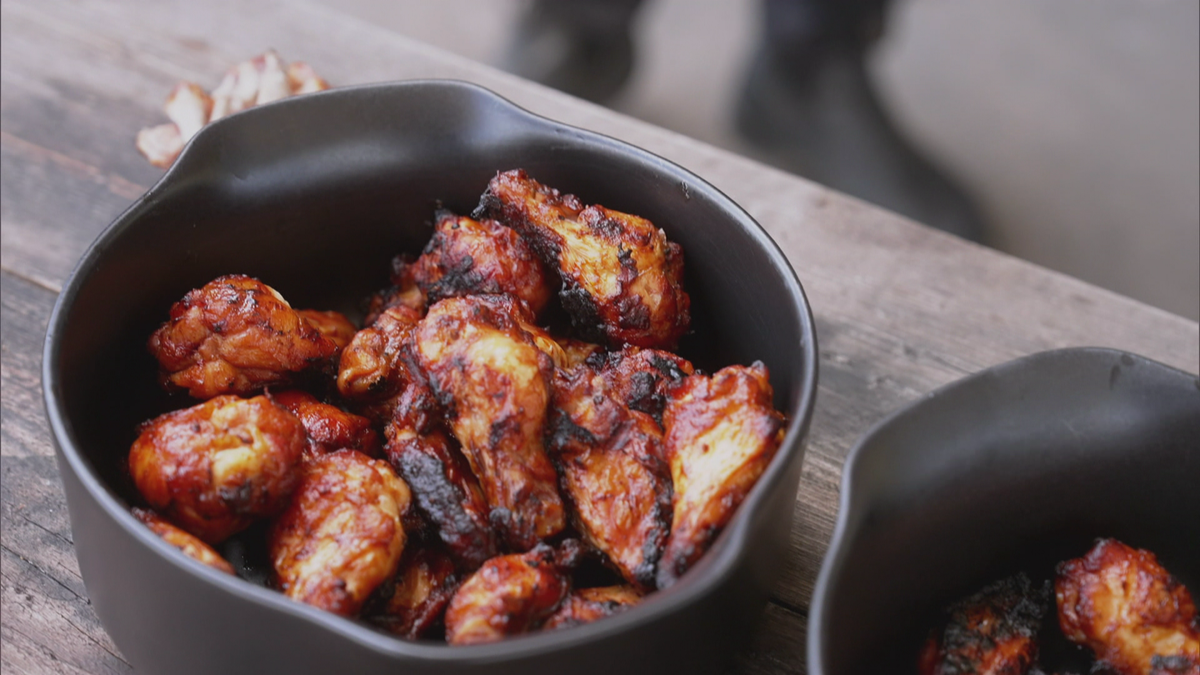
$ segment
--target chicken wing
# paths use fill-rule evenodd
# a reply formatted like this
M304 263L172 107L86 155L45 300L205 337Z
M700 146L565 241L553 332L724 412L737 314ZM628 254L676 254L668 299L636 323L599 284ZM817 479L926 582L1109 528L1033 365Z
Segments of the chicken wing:
M478 221L442 210L438 212L433 236L414 266L413 273L415 280L431 304L448 297L485 294L508 294L523 301L536 316L547 303L552 292L541 262L526 242L514 231L493 220Z
M226 394L189 408L168 413L144 424L129 453L129 471L138 490L152 508L206 542L216 543L249 526L257 518L274 515L284 506L296 483L295 468L300 462L308 440L301 421L263 396L246 399Z
M648 220L595 205L586 208L575 195L565 195L530 178L522 169L497 174L490 182L474 217L492 216L520 233L548 266L557 268L564 282L559 295L575 326L589 338L605 338L612 344L672 349L690 325L690 300L682 285L683 250Z
M605 379L615 398L630 408L651 415L661 426L663 410L672 390L686 377L694 373L694 367L689 361L672 353L660 350L628 347L621 350L593 356L591 360Z
M642 595L635 588L628 586L612 586L608 587L578 589L573 591L542 627L546 630L551 630L585 624L619 613L640 602Z
M250 394L267 386L293 383L299 374L325 368L339 351L337 343L323 334L288 304L277 291L257 280L243 275L227 275L189 293L170 308L170 320L153 333L148 344L149 351L158 360L163 384L186 388L193 397L205 399L222 394Z
M341 356L338 377L338 390L344 398L366 405L361 412L386 425L397 421L408 426L418 433L426 433L436 426L441 415L439 406L416 360L415 351L415 330L421 317L417 311L405 306L395 306L384 311L372 325L358 332Z
M784 417L772 407L772 391L766 367L758 362L749 367L731 366L720 370L710 378L699 374L691 375L678 385L664 412L666 458L670 467L674 490L674 507L672 530L658 568L658 586L663 589L673 584L706 551L771 461L782 439Z
M1060 563L1055 584L1060 627L1068 639L1091 648L1100 660L1106 662L1123 675L1149 675L1153 673L1191 673L1200 675L1200 635L1195 604L1188 590L1159 565L1154 554L1145 550L1136 550L1114 539L1101 539L1085 556Z
M586 541L605 555L627 581L643 591L655 588L655 570L671 526L671 482L662 457L662 433L656 422L647 414L631 410L610 397L604 379L585 364L568 373L561 371L556 375L550 429L546 439L547 448L559 471L562 490L571 504L574 523Z
M395 256L392 261L391 286L372 295L368 300L364 326L372 326L385 310L395 307L407 307L417 312L418 317L424 314L427 303L425 295L416 282L414 260L406 254Z
M944 630L930 637L919 659L918 675L1023 675L1029 673L1038 656L1037 635L1049 603L1049 589L1035 590L1025 574L1018 574L987 586L977 593L948 607L950 618Z
M416 354L439 401L446 407L448 420L491 508L490 518L512 548L527 551L540 541L561 532L565 525L565 512L557 488L557 475L542 446L553 366L549 357L539 350L505 303L494 300L504 296L474 296L446 299L432 306L416 332Z
M371 421L364 417L346 412L335 406L320 402L312 395L299 389L269 394L272 400L299 418L305 429L308 440L305 453L306 459L345 448L355 449L370 456L379 456L381 448L379 436L371 426Z
M370 610L367 617L369 621L400 637L412 640L421 638L442 619L443 613L459 585L453 561L439 549L431 547L407 549L392 581L380 588L379 606Z
M133 516L143 523L153 532L169 544L180 550L186 555L208 566L231 575L235 574L233 567L211 547L196 537L176 526L149 510L135 508L131 511Z
M300 481L292 500L272 525L268 535L269 553L282 590L289 597L343 616L355 616L371 593L395 572L406 542L402 519L409 507L410 495L407 485L395 474L387 463L347 449L320 456L302 466Z
M449 604L445 617L447 642L454 645L494 642L507 636L524 633L537 628L552 615L570 591L570 580L566 571L558 564L554 549L545 544L539 544L528 552L497 557L488 561L461 585Z
M336 311L321 311L308 309L306 310L297 310L298 314L321 334L335 343L340 350L347 346L358 330L348 318Z

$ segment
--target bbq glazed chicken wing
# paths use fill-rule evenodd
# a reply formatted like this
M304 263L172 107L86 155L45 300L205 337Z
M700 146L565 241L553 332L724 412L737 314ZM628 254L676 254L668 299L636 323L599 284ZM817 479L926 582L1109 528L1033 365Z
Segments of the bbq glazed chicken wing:
M339 351L347 346L359 329L346 317L337 311L322 311L307 309L305 310L296 310L299 315L322 335L334 342Z
M335 406L318 401L313 395L298 389L268 395L273 401L296 416L304 426L308 441L305 452L306 459L345 448L355 449L370 456L379 456L381 448L380 439L367 418L346 412Z
M524 302L535 316L550 300L551 289L540 261L526 242L515 231L489 219L478 221L442 210L437 214L434 235L411 271L415 280L430 304L449 297L486 294L508 294Z
M461 585L449 604L445 617L447 642L454 645L494 642L507 636L524 633L537 628L552 615L570 591L569 574L557 563L555 550L545 544L540 544L528 552L497 557L488 561Z
M460 584L453 561L439 549L431 547L410 548L406 550L393 580L381 587L376 599L379 605L368 610L368 621L394 634L407 639L416 640L426 635L441 619L445 609Z
M371 593L395 572L406 542L402 519L409 507L410 497L408 488L386 462L372 459L354 450L340 450L316 458L303 465L298 486L289 504L272 525L268 535L269 553L282 590L288 597L343 616L355 616Z
M231 575L235 574L233 567L211 547L196 537L176 526L149 510L134 508L131 514L158 536L190 557L208 566Z
M1159 565L1153 552L1134 549L1114 539L1101 539L1085 556L1059 564L1055 586L1060 627L1069 640L1091 648L1098 658L1123 675L1150 675L1154 673L1200 673L1200 631L1195 604L1188 590Z
M229 395L219 396L193 407L168 413L144 424L129 453L129 472L139 492L152 508L205 542L216 543L249 526L257 518L270 516L282 509L296 483L295 469L300 462L307 443L304 427L297 418L262 395L248 400Z
M557 489L557 475L542 446L553 368L550 358L541 352L499 295L446 299L432 306L416 332L416 354L432 388L447 411L447 418L491 508L490 518L511 547L527 551L542 540L561 532L565 525L565 510Z
M559 470L562 491L572 506L573 521L585 540L604 554L626 580L644 592L655 588L655 570L671 526L671 482L662 454L662 430L648 414L631 410L614 400L608 393L604 379L585 364L567 374L561 371L555 377L552 420L546 443L551 456Z
M415 352L415 330L421 317L417 311L405 306L397 306L386 309L372 325L358 332L343 353L340 361L337 385L342 396L363 406L361 412L385 425L394 423L404 425L423 435L437 426L441 415L440 407L417 362Z
M631 586L611 586L609 587L578 589L572 592L553 615L547 620L543 627L545 631L585 624L619 613L640 602L642 594Z
M949 607L949 621L942 631L931 636L919 658L918 675L1025 675L1033 667L1038 655L1037 636L1043 616L1048 608L1049 589L1035 590L1024 573L994 583Z
M559 270L563 284L560 296L576 327L589 338L605 338L612 344L672 349L688 327L690 300L682 285L683 267L682 248L667 240L662 230L643 218L595 206L585 207L575 195L565 195L530 178L522 169L499 173L490 183L474 216L492 216L522 234L546 264Z
M616 399L631 409L649 414L661 426L663 411L671 392L685 377L694 374L694 366L685 359L667 351L627 347L621 350L591 357L590 363L595 364Z
M672 530L659 565L657 581L660 588L670 586L706 551L771 461L782 439L784 417L772 407L772 391L766 367L757 362L749 367L733 366L722 369L710 377L698 374L690 376L678 385L664 412L666 458L670 467L674 490Z
M292 383L301 373L324 369L339 352L338 343L325 335L288 304L277 291L257 280L243 275L227 275L189 293L171 308L169 321L156 330L149 340L148 349L159 362L163 384L186 388L193 397L205 399L224 394L250 394L266 386Z

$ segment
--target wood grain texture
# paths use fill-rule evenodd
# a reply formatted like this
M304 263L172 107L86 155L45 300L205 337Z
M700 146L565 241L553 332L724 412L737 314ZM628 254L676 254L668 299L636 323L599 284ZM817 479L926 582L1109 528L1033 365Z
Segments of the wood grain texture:
M784 575L754 643L737 661L738 673L804 673L805 614L819 566L834 526L842 465L855 440L875 422L899 407L961 376L1028 353L1064 346L1093 345L1127 349L1192 372L1200 371L1200 329L1192 322L918 225L812 183L416 43L325 7L281 0L241 3L225 0L203 3L100 0L7 0L0 8L0 164L3 288L3 664L5 672L129 672L88 606L77 568L40 395L40 344L51 305L80 254L108 223L161 175L134 151L133 136L140 127L164 121L159 106L176 79L191 79L211 89L227 66L272 46L288 59L304 59L335 84L449 76L483 84L535 112L625 140L677 161L726 192L762 223L793 263L815 310L820 346L820 386Z

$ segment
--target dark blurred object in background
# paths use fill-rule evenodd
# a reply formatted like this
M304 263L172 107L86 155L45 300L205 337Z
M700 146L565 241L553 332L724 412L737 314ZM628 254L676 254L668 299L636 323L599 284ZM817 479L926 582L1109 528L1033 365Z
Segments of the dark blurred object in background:
M764 0L762 37L748 69L736 107L736 130L777 166L971 240L984 239L984 226L971 199L900 134L880 102L865 67L865 55L883 32L888 0ZM506 68L519 75L596 102L605 102L617 94L633 70L635 49L630 30L642 0L534 0L521 17L506 56Z

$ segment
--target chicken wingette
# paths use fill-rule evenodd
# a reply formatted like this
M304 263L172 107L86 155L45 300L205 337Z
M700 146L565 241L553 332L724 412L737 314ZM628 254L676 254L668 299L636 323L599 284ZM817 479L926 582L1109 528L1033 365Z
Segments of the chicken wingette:
M616 614L629 608L641 601L642 594L631 586L610 586L606 587L578 589L573 591L542 627L546 630L551 630L585 624Z
M501 556L489 560L460 586L451 601L445 615L447 642L457 645L490 642L536 629L554 613L570 591L570 578L566 569L561 565L555 550L546 544L539 544L527 553Z
M456 573L454 562L439 548L427 544L419 547L410 546L405 552L395 576L381 588L366 614L369 621L400 637L413 640L423 637L441 621L446 607L457 589L460 581Z
M311 458L345 448L355 449L370 456L380 456L381 442L369 419L345 411L333 405L320 402L313 395L301 390L288 390L280 392L272 392L268 395L273 401L296 416L304 426L308 440L304 458Z

